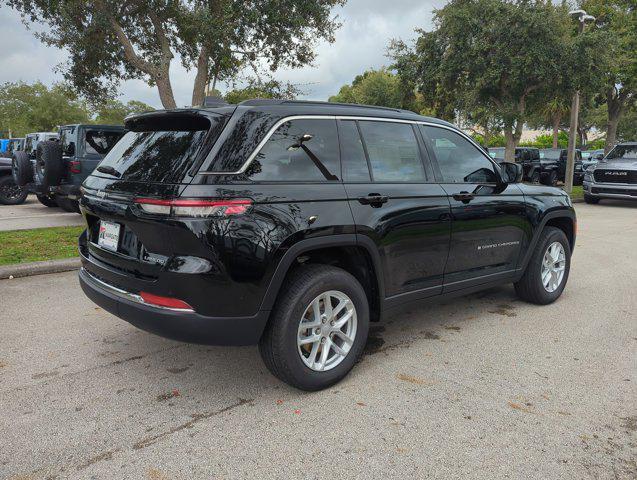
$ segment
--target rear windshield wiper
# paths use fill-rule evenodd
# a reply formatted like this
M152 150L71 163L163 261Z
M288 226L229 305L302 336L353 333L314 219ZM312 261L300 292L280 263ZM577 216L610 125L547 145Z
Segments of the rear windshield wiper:
M116 170L111 166L98 166L97 169L99 172L112 175L119 178L122 174Z

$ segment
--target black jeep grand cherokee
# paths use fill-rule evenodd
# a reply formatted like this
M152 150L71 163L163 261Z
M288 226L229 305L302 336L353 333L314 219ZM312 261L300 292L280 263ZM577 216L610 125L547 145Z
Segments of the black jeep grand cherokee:
M377 321L396 308L415 301L458 295L512 282L521 298L537 304L551 303L561 295L567 281L576 231L575 213L568 197L556 188L520 184L520 165L495 163L471 139L448 123L399 110L323 103L253 100L234 106L154 112L127 118L128 132L84 183L81 207L88 228L80 239L82 289L94 302L137 327L167 337L190 342L231 345L259 344L263 359L272 373L287 383L306 390L322 389L342 379L355 364L366 342L370 321Z

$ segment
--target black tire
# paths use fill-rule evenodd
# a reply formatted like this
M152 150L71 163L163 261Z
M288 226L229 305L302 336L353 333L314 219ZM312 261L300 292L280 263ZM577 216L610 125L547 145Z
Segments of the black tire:
M284 382L301 390L314 391L326 388L338 382L348 374L362 354L369 333L369 307L366 294L359 282L349 273L339 268L323 265L310 265L300 267L289 276L282 287L268 324L259 344L259 348L263 361L272 374ZM327 371L317 371L309 368L301 358L297 344L298 328L306 308L321 294L332 290L342 292L350 298L356 310L357 324L356 334L349 351L339 364Z
M522 278L518 282L514 284L517 295L523 300L532 303L542 305L550 304L559 298L563 291L567 283L570 270L571 258L571 249L567 238L563 231L554 227L545 227L541 233L540 237ZM565 257L564 275L558 288L552 292L547 291L542 282L542 267L544 256L548 248L555 242L559 242L564 249Z
M28 191L24 188L17 185L11 175L6 175L1 177L0 178L0 204L7 205L18 205L24 203L28 195Z
M51 208L56 207L58 206L56 201L53 197L46 195L40 194L36 194L36 196L39 202L44 205Z
M37 147L36 160L36 174L41 185L46 188L59 185L64 175L64 166L62 146L59 142L53 141L45 141L39 143Z
M58 206L62 209L67 212L74 213L80 213L79 206L78 202L76 200L72 200L64 197L55 196L55 200Z
M33 167L28 154L23 151L18 151L13 153L12 164L12 174L14 181L18 186L22 187L33 181Z
M547 172L542 176L541 182L543 185L550 186L555 186L557 183L557 173L554 169L553 171Z
M535 170L532 174L530 178L530 182L533 184L539 184L540 182L540 172L537 170Z
M597 204L600 202L600 198L591 196L586 194L585 193L584 198L585 203L590 204Z

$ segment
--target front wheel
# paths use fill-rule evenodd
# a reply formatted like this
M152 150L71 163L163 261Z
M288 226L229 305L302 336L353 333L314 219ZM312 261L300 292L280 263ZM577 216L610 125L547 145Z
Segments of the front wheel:
M307 265L299 268L290 275L283 286L269 322L259 344L259 349L264 362L273 375L292 386L303 390L314 391L326 388L338 382L348 374L362 353L369 332L369 308L366 294L359 282L349 273L339 268L323 265Z
M24 203L28 195L28 191L24 188L17 185L11 175L7 175L0 178L0 204L9 205L18 205Z
M531 303L545 305L553 302L560 297L566 285L570 271L571 255L571 250L569 242L563 231L554 227L546 227L542 232L525 272L519 282L515 283L515 290L520 298Z
M51 208L56 207L58 206L56 201L54 197L48 195L40 194L36 194L36 196L39 202L44 205Z
M600 198L591 196L586 194L585 193L584 198L585 203L590 204L598 204L600 200Z
M530 178L530 180L532 184L539 184L540 182L540 172L537 170L535 170L532 174Z

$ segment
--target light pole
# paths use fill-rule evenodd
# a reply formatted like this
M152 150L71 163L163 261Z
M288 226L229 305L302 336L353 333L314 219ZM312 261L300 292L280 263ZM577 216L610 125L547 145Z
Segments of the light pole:
M575 158L576 138L578 123L579 109L580 101L579 90L576 90L572 99L570 123L567 162L565 172L565 191L570 194L572 192ZM570 16L578 20L578 35L584 32L585 23L595 21L595 17L589 15L583 10L580 9L569 12Z

